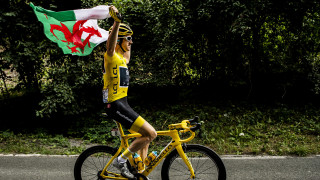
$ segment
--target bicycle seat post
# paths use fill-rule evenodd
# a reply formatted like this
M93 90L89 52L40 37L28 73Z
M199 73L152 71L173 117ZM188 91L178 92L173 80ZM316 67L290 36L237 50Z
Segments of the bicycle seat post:
M116 124L118 129L119 135L119 137L122 144L123 142L123 144L125 148L129 147L128 140L125 138L124 137L125 135L121 124L118 122L114 120L114 121Z

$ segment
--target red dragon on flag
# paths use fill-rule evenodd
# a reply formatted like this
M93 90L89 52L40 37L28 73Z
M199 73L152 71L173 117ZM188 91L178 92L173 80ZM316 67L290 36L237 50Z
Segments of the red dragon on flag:
M51 24L50 27L51 27L50 31L59 41L59 38L55 35L54 30L57 30L62 32L63 33L66 40L60 40L63 42L67 42L69 46L70 42L71 43L76 46L73 47L67 46L72 52L73 53L80 52L76 49L79 48L80 48L82 53L84 53L84 48L88 43L89 48L91 48L90 41L89 41L91 37L95 35L99 37L102 37L101 33L96 29L95 29L92 27L83 27L83 24L88 21L86 20L82 20L78 21L74 24L72 33L69 31L68 27L61 22L61 26L55 24ZM89 34L83 42L81 39L83 32L85 32Z

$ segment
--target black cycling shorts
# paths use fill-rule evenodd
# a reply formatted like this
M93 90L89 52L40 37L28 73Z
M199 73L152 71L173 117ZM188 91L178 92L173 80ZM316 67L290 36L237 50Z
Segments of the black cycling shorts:
M127 101L127 97L123 97L125 98L122 98L113 102L107 104L106 112L108 116L120 123L123 126L127 129L134 129L137 133L137 130L141 127L144 121L143 118L140 117L129 105ZM139 125L140 127L132 127L134 123ZM135 122L138 118L139 116L139 122Z

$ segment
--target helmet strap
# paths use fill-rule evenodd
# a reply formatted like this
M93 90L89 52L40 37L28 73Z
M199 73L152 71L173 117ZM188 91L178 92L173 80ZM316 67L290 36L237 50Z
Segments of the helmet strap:
M121 38L119 42L119 45L122 51L125 52L127 52L123 49L122 45L123 39Z

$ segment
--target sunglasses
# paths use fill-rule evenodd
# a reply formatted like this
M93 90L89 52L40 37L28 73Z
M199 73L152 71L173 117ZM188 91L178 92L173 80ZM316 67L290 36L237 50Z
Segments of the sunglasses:
M126 39L126 41L130 42L131 40L132 42L132 37L130 36L126 36L128 37L120 37Z

